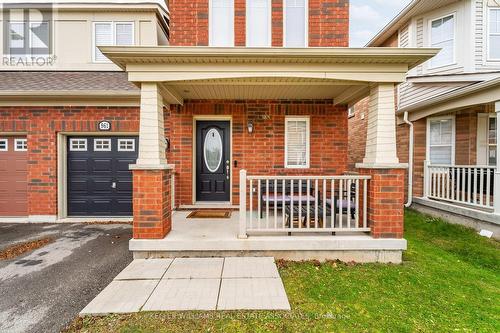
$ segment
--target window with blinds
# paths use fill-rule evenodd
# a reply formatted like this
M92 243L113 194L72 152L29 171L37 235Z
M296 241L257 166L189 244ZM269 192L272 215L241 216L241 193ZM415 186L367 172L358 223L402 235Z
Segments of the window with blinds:
M94 22L94 62L109 62L109 60L102 54L98 48L98 46L123 46L134 45L134 22Z
M454 163L454 119L450 117L451 118L431 119L428 122L428 134L429 132L428 141L428 157L431 164L442 164L449 165Z
M290 168L309 168L309 145L310 137L309 118L287 117L285 120L285 167Z
M210 46L225 47L230 47L234 46L234 0L211 0L210 5L209 21L210 37Z
M284 47L307 47L307 32L308 28L307 9L308 0L285 0L284 7Z
M441 51L431 59L430 63L432 68L453 64L455 60L455 19L453 14L448 16L431 21L430 33L431 47L441 48Z
M251 47L267 47L271 46L271 5L270 0L246 0L246 46Z

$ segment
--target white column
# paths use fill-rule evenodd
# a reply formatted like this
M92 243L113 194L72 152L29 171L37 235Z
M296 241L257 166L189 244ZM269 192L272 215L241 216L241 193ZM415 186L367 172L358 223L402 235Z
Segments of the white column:
M395 85L391 83L381 83L379 84L373 84L370 88L369 105L367 127L367 136L365 156L363 161L363 165L368 166L384 166L399 165L399 160L397 156L396 143Z
M247 172L244 168L240 170L239 193L239 227L238 238L243 239L247 238L246 225L246 216L247 218L246 209L246 184Z
M152 83L146 82L141 84L140 124L139 137L139 152L137 161L134 168L151 169L163 168L167 167L167 162L165 154L166 150L166 145L164 133L164 118L163 109L164 105L159 86L157 83Z
M496 144L497 142L496 151L496 167L494 179L494 213L500 215L500 101L495 102L496 122Z

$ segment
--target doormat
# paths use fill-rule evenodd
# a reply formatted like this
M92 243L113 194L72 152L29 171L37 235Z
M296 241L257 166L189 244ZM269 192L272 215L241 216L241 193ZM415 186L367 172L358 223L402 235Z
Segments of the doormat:
M192 212L186 217L189 218L216 218L223 219L223 218L227 219L231 217L231 211L229 210L197 210Z

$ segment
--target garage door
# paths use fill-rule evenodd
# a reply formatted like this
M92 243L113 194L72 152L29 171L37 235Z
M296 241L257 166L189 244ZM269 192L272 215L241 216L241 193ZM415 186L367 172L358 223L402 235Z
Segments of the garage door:
M68 137L67 145L68 149L67 155L68 197L68 216L132 216L132 173L129 169L129 165L135 163L137 157L138 137Z
M0 137L0 216L27 216L27 141L26 137Z

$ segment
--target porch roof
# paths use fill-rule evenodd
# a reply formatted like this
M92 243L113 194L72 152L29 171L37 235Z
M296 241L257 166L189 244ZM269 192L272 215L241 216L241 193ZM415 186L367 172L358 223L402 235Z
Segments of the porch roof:
M415 121L433 115L448 112L453 112L465 108L477 105L497 102L500 98L500 76L486 81L470 84L460 88L408 106L397 110L398 117L402 117L406 111L409 113L409 121Z
M367 95L370 82L397 83L404 81L407 71L431 58L437 53L439 49L383 48L259 48L177 47L149 47L134 46L130 47L100 47L101 51L116 64L128 72L129 80L137 84L144 82L161 82L163 98L170 104L182 104L185 99L333 99L336 104L352 103Z

